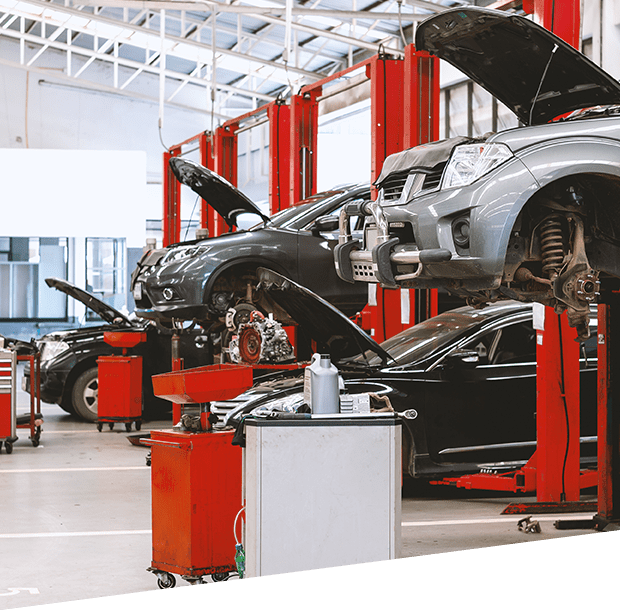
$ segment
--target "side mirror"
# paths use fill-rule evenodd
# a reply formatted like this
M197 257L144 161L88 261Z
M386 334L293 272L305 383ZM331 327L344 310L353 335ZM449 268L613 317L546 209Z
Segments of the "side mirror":
M318 235L323 232L335 232L339 230L339 218L332 216L324 216L317 218L312 227L312 232L314 235Z
M456 350L446 356L446 363L450 366L474 366L478 364L480 360L480 357L477 351L473 350Z

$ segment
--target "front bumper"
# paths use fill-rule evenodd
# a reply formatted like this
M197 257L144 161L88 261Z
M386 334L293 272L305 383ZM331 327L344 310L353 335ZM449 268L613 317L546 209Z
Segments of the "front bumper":
M351 282L358 281L380 283L383 287L428 288L443 288L467 296L474 291L498 289L502 281L509 239L518 215L525 204L538 189L539 185L524 164L516 157L471 185L431 192L398 204L382 203L381 191L378 201L364 209L344 209L341 216L339 243L334 252L336 270L341 279ZM364 243L353 239L347 231L348 217L366 215ZM464 219L470 232L466 244L457 239L456 229Z

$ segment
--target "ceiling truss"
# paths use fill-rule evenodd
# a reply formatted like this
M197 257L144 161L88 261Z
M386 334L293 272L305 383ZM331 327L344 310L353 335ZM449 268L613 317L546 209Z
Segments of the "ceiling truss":
M437 12L462 2L454 0L376 0L315 0L311 2L288 0L233 0L229 3L203 0L0 0L0 63L47 76L43 81L121 95L209 114L220 122L294 91L307 84L347 67L362 57L376 53L381 44L389 54L402 55L403 46L402 31L411 32L416 23Z

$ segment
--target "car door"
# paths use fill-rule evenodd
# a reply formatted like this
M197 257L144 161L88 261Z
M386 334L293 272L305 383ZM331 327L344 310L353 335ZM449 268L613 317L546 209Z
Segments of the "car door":
M298 254L299 282L304 286L315 292L319 293L331 303L342 309L347 314L351 315L362 309L366 301L367 295L367 286L363 283L349 284L338 278L335 269L333 251L338 242L338 220L343 206L354 201L362 201L369 200L369 195L364 197L352 197L341 200L333 207L319 218L329 218L333 220L333 226L328 230L319 231L316 226L318 218L313 220L300 229L298 236ZM353 236L362 239L363 217L354 217L348 219Z
M535 449L536 431L535 411L536 403L536 350L535 335L530 316L523 313L510 316L487 327L461 343L430 371L426 392L425 424L428 449L432 459L438 463L477 463L528 459Z

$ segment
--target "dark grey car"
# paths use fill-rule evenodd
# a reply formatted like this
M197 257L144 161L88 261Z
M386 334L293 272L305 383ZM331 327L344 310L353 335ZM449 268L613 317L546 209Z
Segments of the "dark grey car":
M588 306L597 299L601 280L620 277L620 105L620 84L578 51L534 22L522 16L470 6L443 12L417 26L415 48L428 51L455 66L510 108L524 126L476 138L455 138L420 146L387 158L377 184L380 196L374 205L348 208L349 214L366 214L367 221L364 241L351 236L344 221L335 257L339 276L347 281L378 282L387 287L444 288L474 304L506 298L555 306L558 313L567 309L570 322L584 339L588 336Z
M139 316L147 318L196 320L204 326L222 319L233 308L242 311L245 306L254 302L256 291L256 269L261 266L274 270L310 288L349 316L359 312L367 302L367 286L348 284L337 277L333 263L333 249L337 243L339 214L345 204L353 202L363 203L370 200L370 185L337 188L313 196L268 218L243 194L215 173L190 161L175 158L170 162L178 179L189 186L221 214L230 228L235 227L241 214L255 213L259 222L248 230L239 230L216 237L183 243L145 253L132 277L132 289Z

